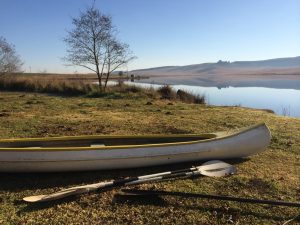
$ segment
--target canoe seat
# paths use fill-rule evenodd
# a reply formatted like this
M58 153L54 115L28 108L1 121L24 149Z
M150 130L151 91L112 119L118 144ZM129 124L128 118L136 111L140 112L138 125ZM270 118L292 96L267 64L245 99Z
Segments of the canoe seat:
M94 143L89 145L91 146L89 147L102 147L106 145L102 143Z
M36 149L43 148L40 146L29 146L27 147L23 147L25 148Z

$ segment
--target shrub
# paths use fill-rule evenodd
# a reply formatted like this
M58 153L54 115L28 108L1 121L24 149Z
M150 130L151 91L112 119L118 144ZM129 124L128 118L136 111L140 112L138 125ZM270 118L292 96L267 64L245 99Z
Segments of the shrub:
M188 103L203 104L205 104L205 96L203 95L195 95L193 94L179 89L177 92L177 97L180 101Z
M177 92L177 97L180 101L189 103L193 103L194 101L195 96L189 93L179 89Z
M128 92L136 93L141 92L142 92L142 88L138 87L134 85L130 86L127 86L125 90Z
M160 94L162 99L166 99L170 100L172 99L176 99L176 94L174 90L168 85L164 85L158 89L158 93Z
M197 104L205 104L206 102L205 95L201 95L197 94L199 95L195 95L194 103Z

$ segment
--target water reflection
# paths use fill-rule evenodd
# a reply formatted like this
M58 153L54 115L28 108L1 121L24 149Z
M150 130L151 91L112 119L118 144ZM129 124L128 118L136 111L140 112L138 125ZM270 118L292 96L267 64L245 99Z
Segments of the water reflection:
M187 91L196 94L205 94L208 104L222 106L235 106L235 105L254 108L265 109L271 109L277 114L295 117L300 117L300 90L288 89L265 88L263 87L229 87L225 88L215 87L207 87L184 85L171 85L176 91L179 89ZM142 87L148 87L157 88L162 85L143 83L138 83L124 82L130 85L134 85Z

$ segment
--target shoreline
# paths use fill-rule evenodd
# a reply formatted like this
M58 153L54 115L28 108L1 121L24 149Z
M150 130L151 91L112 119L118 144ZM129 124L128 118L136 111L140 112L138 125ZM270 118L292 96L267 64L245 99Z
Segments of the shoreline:
M168 75L164 75L160 76L153 75L148 78L143 79L143 75L137 83L145 83L177 85L187 85L207 87L212 87L225 88L230 86L233 87L260 87L280 89L291 89L300 90L300 75L269 75L265 76L259 75L226 75L222 76L218 75L176 75L172 76Z

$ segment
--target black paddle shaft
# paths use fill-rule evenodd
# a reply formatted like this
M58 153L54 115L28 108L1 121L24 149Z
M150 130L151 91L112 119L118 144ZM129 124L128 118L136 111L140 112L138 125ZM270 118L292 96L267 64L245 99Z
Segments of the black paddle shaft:
M158 176L160 179L161 180L171 179L181 177L187 177L198 176L200 175L199 171L197 174L197 171L183 170L179 170L177 171L173 171L169 174L165 174L165 175ZM152 181L150 180L156 177L141 179L138 177L132 177L134 178L129 178L121 179L113 181L112 187L117 187L124 186L128 183L135 181L141 180L148 181Z
M283 206L296 207L300 207L300 202L293 202L277 201L271 200L253 199L236 197L228 196L211 195L194 193L173 192L161 191L157 191L133 189L126 189L121 191L132 194L147 196L146 195L152 196L159 195L177 196L184 197L204 198L209 199L223 200L230 201L243 202L247 203L262 204L274 205Z

